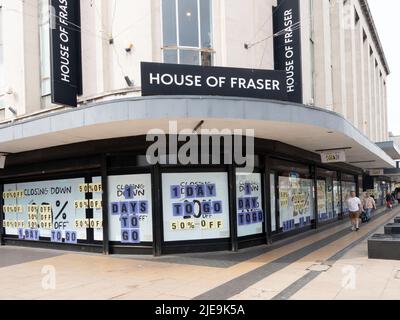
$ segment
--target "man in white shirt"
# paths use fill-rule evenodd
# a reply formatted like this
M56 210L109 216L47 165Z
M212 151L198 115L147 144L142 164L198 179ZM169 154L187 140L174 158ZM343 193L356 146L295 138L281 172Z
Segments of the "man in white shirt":
M352 227L352 231L359 231L360 217L362 210L362 205L361 200L357 197L356 196L356 192L352 191L351 194L350 198L347 200L348 206L350 212L350 216Z

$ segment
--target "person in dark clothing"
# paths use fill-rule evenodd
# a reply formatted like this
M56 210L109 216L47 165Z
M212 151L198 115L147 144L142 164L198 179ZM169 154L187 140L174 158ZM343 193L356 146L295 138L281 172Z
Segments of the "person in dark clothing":
M387 208L391 210L393 207L393 201L392 203L393 199L392 194L389 192L387 192L386 199Z

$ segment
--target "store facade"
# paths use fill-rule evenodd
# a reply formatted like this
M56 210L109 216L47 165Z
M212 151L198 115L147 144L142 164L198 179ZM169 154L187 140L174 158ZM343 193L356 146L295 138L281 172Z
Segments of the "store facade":
M358 191L364 187L358 183L364 172L362 168L343 163L323 164L319 154L301 148L302 143L310 143L309 139L298 140L298 136L305 128L308 135L330 136L326 128L314 126L323 118L335 128L340 142L354 144L354 148L348 151L347 156L351 159L361 151L367 152L374 144L362 145L340 131L347 122L340 116L325 111L289 103L246 98L202 97L147 97L109 102L47 116L2 129L2 133L12 136L12 132L24 132L25 136L13 141L13 148L25 148L28 144L31 151L7 155L7 167L0 172L2 200L1 213L3 229L2 244L126 254L152 254L157 255L174 253L225 250L236 251L249 246L267 245L285 238L345 219L347 214L346 201L351 191ZM146 154L153 143L146 135L133 135L139 127L145 131L156 123L162 128L168 126L168 120L149 120L151 109L157 117L162 107L166 118L178 118L179 128L189 127L203 118L203 126L213 128L229 128L244 127L249 123L258 128L254 143L254 171L244 175L239 164L226 164L226 144L234 141L220 136L221 164L203 164L200 144L197 162L150 164ZM37 148L37 144L56 136L54 130L62 122L64 135L71 143L44 149ZM123 137L75 142L77 132L83 137L119 134ZM390 161L377 147L376 163ZM314 149L331 145L323 139L316 139ZM270 130L287 142L266 139ZM91 126L73 122L81 117L91 122ZM178 150L185 145L186 140L178 143ZM298 141L296 146L289 144L292 138ZM291 122L292 133L288 135L288 126ZM361 135L355 128L350 134ZM210 146L216 137L209 136ZM179 141L168 136L166 141ZM40 128L40 136L34 128ZM243 143L243 155L247 146ZM277 111L286 109L286 114ZM181 112L186 116L177 116Z
M360 193L366 189L363 176L370 169L394 168L395 162L375 142L385 140L387 135L386 77L389 71L366 1L306 2L295 0L263 1L251 0L234 4L208 0L170 0L98 2L74 1L65 6L57 0L41 0L28 20L23 15L17 19L7 10L1 12L12 29L24 31L19 36L27 41L18 42L8 35L4 47L8 74L14 74L16 70L27 70L22 84L19 78L6 79L11 89L5 95L4 121L0 125L0 238L1 244L32 246L108 253L161 255L170 253L227 250L236 251L246 247L270 243L344 220L349 213L346 202L352 190ZM342 68L348 63L356 70L369 68L368 59L354 59L348 62L346 52L356 46L357 38L353 31L346 41L344 9L354 15L355 29L363 30L374 72L369 86L367 81L361 81L370 91L370 104L355 95L357 78ZM155 130L163 133L168 146L156 154L161 160L155 162L147 155L157 141L150 139ZM243 164L233 157L234 153L251 161L251 171L243 174ZM50 30L49 5L58 13ZM82 28L72 30L65 38L65 23ZM368 121L369 114L383 114L375 121ZM216 140L218 161L211 161ZM38 41L32 41L32 29L40 33ZM191 137L199 138L194 148L187 141ZM15 9L23 12L26 3L20 2ZM23 52L24 59L14 59L15 52ZM304 22L313 15L312 27ZM333 153L323 160L322 153ZM331 46L323 39L331 39Z

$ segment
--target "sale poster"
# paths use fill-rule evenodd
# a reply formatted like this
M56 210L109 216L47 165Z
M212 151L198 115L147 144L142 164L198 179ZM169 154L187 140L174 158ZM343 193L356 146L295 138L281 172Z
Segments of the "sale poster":
M52 241L56 239L60 242L60 233L64 242L68 232L74 232L74 238L81 240L87 240L87 228L78 228L75 221L86 221L86 212L87 206L76 206L77 203L85 202L85 193L81 192L80 187L85 184L83 178L77 179L43 181L5 185L3 195L4 204L3 208L4 214L4 220L7 235L14 235L26 240L36 241L39 239L34 235L40 235L40 237L48 238ZM58 238L53 237L56 232Z
M144 242L153 242L153 236L152 201L151 174L140 174L138 175L109 176L108 180L109 188L109 201L110 205L109 212L109 235L110 241L120 242L126 244L138 244Z
M323 180L318 180L317 183L317 197L319 221L324 221L328 220L327 199L327 186L325 181Z
M311 224L312 217L314 213L313 204L313 182L309 179L303 179L295 177L279 177L279 188L280 220L280 226L284 232L290 231L298 227L303 227Z
M264 217L264 213L262 205L262 185L261 174L256 173L249 175L242 175L238 174L236 179L237 191L236 189L237 197L237 211L238 233L238 237L245 237L245 236L261 234L263 231Z
M194 240L217 239L230 238L229 213L228 178L227 173L172 173L162 175L163 199L164 241L169 242L177 241Z

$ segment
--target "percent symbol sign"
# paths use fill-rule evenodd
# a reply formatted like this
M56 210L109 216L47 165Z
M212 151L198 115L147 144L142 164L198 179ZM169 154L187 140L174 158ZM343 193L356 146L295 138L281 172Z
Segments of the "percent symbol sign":
M55 220L59 220L57 219L62 215L63 220L66 220L67 219L67 215L64 211L67 206L69 202L67 200L55 218ZM61 202L59 201L56 202L56 207L59 208L61 206Z

